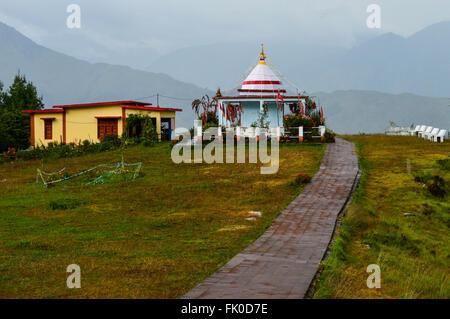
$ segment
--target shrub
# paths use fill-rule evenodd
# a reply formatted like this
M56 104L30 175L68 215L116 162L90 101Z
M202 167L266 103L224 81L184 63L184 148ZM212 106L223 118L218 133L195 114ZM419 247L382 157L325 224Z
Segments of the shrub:
M441 198L445 197L446 193L446 189L447 187L446 182L441 176L437 175L433 175L427 172L419 172L415 174L414 180L419 183L424 184L429 192L434 196Z
M123 137L127 140L127 144L135 144L141 142L146 146L150 146L158 141L158 136L151 117L147 115L135 114L130 114L126 122L126 128Z
M446 184L444 179L441 177L437 175L435 175L434 177L433 175L432 183L428 184L427 187L428 191L434 196L442 198L445 196L446 192L445 187L446 189Z
M218 119L217 112L215 111L207 111L199 115L198 119L203 121L203 125L210 124L210 128L211 127L217 126L219 122Z
M15 149L11 147L9 147L6 152L1 153L0 156L0 162L6 162L11 161L15 159L17 154Z
M414 177L414 180L419 183L426 184L428 181L432 179L432 175L429 173L424 172L420 171L421 172L417 172Z
M101 139L100 137L101 144L107 144L108 146L112 146L119 147L121 144L122 143L120 138L117 135L113 134L105 134Z
M283 122L283 126L286 127L297 127L301 126L308 127L314 127L318 126L316 124L311 117L300 114L294 115L296 114L289 114L284 117Z
M327 129L325 132L324 137L324 141L327 143L334 143L335 141L335 133L330 130Z
M446 171L450 171L450 158L445 159L437 160L437 161L438 166L441 166L439 167Z
M295 180L293 182L294 185L297 186L303 186L310 182L311 181L311 177L309 175L302 173L298 173L296 176Z
M73 209L82 205L83 204L81 201L70 199L63 199L59 200L54 200L50 201L49 206L50 209L53 210L62 210Z

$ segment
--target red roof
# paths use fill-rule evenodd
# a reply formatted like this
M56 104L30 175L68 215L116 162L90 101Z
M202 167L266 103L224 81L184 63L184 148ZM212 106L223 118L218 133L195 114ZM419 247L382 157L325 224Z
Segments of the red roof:
M132 109L152 110L159 111L172 111L176 112L177 111L181 112L182 110L183 109L175 108L155 107L138 106L126 105L125 105L120 106L123 108Z
M55 105L52 109L34 110L24 110L23 113L56 113L63 112L67 108L74 108L91 107L113 105L120 105L120 107L130 109L137 109L153 111L166 111L181 112L183 109L176 108L154 107L150 107L151 103L147 103L134 101L115 101L111 102L107 102L93 103L83 104L61 105Z
M21 111L24 113L28 113L32 114L37 113L60 113L65 111L62 109L43 109L41 110L25 110Z
M139 106L152 105L151 103L147 103L135 101L113 101L109 102L105 102L91 103L82 104L62 105L56 105L52 107L54 108L58 108L87 107L99 106L116 105L130 105Z
M241 95L243 96L225 96L215 97L215 99L220 100L241 99L277 99L277 95L245 95L247 96ZM304 95L299 95L301 96L295 95L297 96L292 96L282 95L283 99L291 99L306 98L310 96Z

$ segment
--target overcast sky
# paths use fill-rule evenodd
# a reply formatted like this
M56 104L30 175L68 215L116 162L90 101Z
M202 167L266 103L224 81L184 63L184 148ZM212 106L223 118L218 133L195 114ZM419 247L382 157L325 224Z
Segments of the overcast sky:
M0 0L0 20L16 29L40 44L62 52L94 61L121 59L120 54L144 49L148 53L149 61L156 56L184 47L206 44L253 41L260 42L277 40L284 41L311 41L348 47L360 39L387 32L393 32L406 37L431 24L450 19L450 0L324 0L320 1L302 0L153 0L148 1L130 0L125 1L111 0ZM66 9L71 2L81 6L81 29L67 29L66 24L67 14ZM369 15L366 11L367 6L372 3L379 4L381 8L381 30L367 29L366 20Z

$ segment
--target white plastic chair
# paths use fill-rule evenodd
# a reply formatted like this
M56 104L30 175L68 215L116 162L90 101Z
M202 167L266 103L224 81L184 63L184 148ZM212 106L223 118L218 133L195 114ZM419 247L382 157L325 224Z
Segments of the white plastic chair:
M426 127L425 131L421 132L419 132L419 137L425 138L424 137L424 135L430 133L433 128L432 126L427 126L429 127Z
M438 128L433 128L431 132L429 133L425 133L424 132L423 137L429 140L431 140L433 135L435 135L439 133L440 129Z
M416 132L416 136L420 136L421 132L424 132L426 130L427 126L423 125L421 125L417 133Z
M434 142L444 142L444 140L447 134L447 130L443 129L441 129L437 134L431 137Z
M421 125L418 125L414 128L416 129L411 130L410 133L412 136L417 135L417 133L420 129Z

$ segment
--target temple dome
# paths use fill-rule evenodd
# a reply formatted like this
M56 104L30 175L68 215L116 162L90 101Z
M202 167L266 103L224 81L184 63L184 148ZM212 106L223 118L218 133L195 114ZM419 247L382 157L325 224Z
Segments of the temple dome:
M264 54L263 46L260 55L260 61L250 73L244 81L241 88L239 89L240 95L270 95L280 93L285 93L286 91L282 85L282 83L278 77L266 63L265 61L266 57Z

